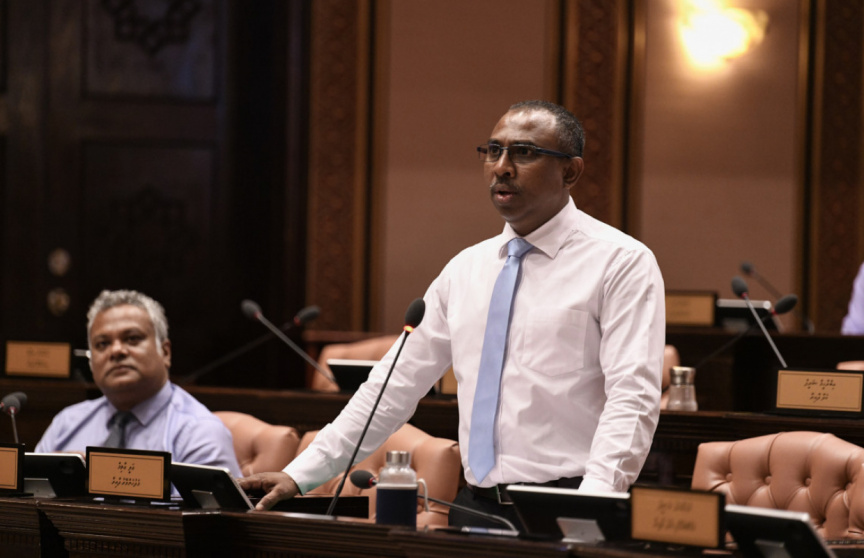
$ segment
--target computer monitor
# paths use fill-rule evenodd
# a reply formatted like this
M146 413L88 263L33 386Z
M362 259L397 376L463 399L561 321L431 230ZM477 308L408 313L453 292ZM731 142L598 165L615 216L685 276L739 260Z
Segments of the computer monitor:
M525 534L535 538L560 539L565 537L572 541L591 542L602 540L618 541L630 539L630 506L628 493L597 492L593 493L579 491L575 489L543 487L519 485L508 485L507 492L525 529Z
M816 532L807 513L736 505L726 505L726 525L744 558L771 558L775 557L802 558L836 558L835 553L830 549Z
M25 453L24 464L24 491L38 497L46 498L83 496L87 494L87 476L86 463L84 457L75 453Z
M716 327L734 331L746 331L749 327L758 328L755 318L744 300L736 299L718 299L716 304L715 319ZM764 300L750 300L757 314L761 319L766 328L770 330L779 330L779 325L776 316L772 316L772 305L770 301Z

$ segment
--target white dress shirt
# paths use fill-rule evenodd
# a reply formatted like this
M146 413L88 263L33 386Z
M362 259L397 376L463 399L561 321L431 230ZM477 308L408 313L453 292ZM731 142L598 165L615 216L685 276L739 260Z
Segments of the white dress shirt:
M649 451L659 415L665 328L664 284L653 254L640 242L578 210L572 201L553 218L525 238L534 246L522 259L521 277L514 300L495 431L496 464L485 479L476 479L467 460L472 405L492 288L506 258L506 243L517 235L508 224L498 236L468 248L451 260L425 293L426 311L423 321L408 338L359 453L357 462L374 450L413 415L418 401L452 365L458 383L459 441L467 483L482 486L516 482L544 482L564 477L584 476L581 490L624 491L635 481ZM400 343L399 339L335 420L321 431L312 446L284 469L304 492L340 474L345 468Z

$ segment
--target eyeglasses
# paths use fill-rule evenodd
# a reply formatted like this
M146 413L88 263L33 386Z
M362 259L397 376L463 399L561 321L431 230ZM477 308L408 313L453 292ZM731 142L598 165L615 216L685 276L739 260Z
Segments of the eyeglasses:
M477 147L478 157L482 162L494 162L498 160L506 149L509 153L510 160L515 164L522 164L534 161L541 155L545 155L560 158L572 158L573 156L557 151L542 148L528 144L514 144L508 147L505 147L495 143L489 143Z

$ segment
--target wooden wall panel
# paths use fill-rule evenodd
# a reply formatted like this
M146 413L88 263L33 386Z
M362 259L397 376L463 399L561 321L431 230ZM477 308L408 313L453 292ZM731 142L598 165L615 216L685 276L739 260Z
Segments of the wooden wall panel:
M188 0L115 2L87 0L84 25L85 95L130 95L191 100L211 100L216 93L216 75L218 55L219 23L218 4L210 1Z
M562 66L564 88L561 102L581 119L586 135L584 158L586 162L584 173L572 194L579 208L592 216L619 228L624 226L623 206L626 148L624 131L627 125L627 77L629 73L629 23L632 7L626 0L581 0L577 2L565 2L565 45Z
M321 317L311 326L317 329L365 329L366 299L368 184L368 72L370 61L370 6L368 2L346 2L339 0L321 0L312 3L310 90L307 273L307 300L322 307Z
M861 201L864 197L864 179L861 162L864 145L864 80L864 4L855 0L818 0L812 14L815 19L814 75L815 103L811 108L814 120L812 163L812 204L809 211L811 237L810 244L810 314L818 331L839 331L841 322L847 311L852 282L864 257L862 238L864 223Z

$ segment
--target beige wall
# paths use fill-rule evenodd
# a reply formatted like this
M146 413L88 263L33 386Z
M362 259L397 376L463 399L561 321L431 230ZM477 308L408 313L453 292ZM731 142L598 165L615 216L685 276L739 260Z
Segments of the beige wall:
M423 292L450 258L467 246L499 233L504 224L490 203L474 148L487 139L494 125L510 104L528 98L551 98L554 77L551 73L549 35L556 26L551 2L532 2L529 10L523 0L433 0L424 1L392 1L379 4L376 26L377 63L375 115L373 125L375 132L372 295L372 331L400 331L406 306Z
M686 61L674 24L676 0L645 1L646 45L643 76L636 76L636 93L643 96L635 113L637 176L632 176L631 206L639 230L630 231L655 251L669 289L712 290L731 298L730 282L743 260L749 260L783 292L799 292L801 178L798 174L800 131L798 87L799 6L786 0L740 0L735 6L763 8L771 18L765 40L749 53L714 72L695 71ZM374 135L373 204L370 330L398 332L407 303L422 294L444 264L462 248L498 233L504 224L490 205L473 150L481 142L510 103L527 98L555 98L558 17L553 2L544 2L541 10L526 10L523 0L379 2L376 20L376 84L373 121ZM753 298L773 298L753 279L749 280Z
M641 239L655 251L669 289L705 289L717 291L721 297L732 298L730 283L742 260L748 260L782 292L800 292L795 280L798 252L800 177L796 175L796 126L801 124L797 115L798 45L798 5L787 0L764 0L734 3L741 8L756 5L767 12L771 20L765 40L751 51L715 70L698 70L687 60L675 27L676 0L648 1L642 153ZM752 279L749 283L753 298L772 298Z

